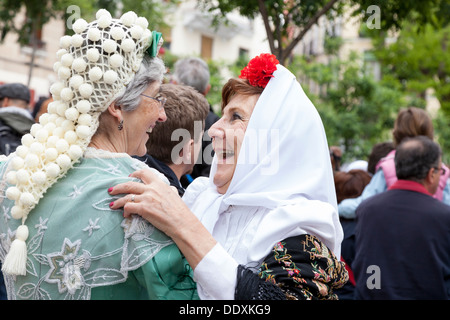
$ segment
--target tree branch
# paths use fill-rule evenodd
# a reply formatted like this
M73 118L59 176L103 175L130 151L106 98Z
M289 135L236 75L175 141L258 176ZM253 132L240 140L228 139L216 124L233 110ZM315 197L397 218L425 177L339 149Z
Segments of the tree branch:
M327 4L312 17L308 22L303 29L286 48L284 52L285 57L279 57L284 61L291 52L295 47L303 38L304 36L314 24L316 24L320 17L328 12L336 2L340 1L338 0L330 0ZM260 3L261 0L259 0Z
M272 54L276 54L276 49L275 47L273 33L270 27L268 14L264 3L264 0L258 0L258 5L264 24L270 48Z

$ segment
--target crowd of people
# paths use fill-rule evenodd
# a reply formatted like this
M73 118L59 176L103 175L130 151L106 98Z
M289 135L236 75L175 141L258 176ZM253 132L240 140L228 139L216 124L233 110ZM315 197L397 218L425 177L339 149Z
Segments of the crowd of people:
M393 142L382 142L374 146L367 162L361 161L343 168L341 148L329 145L320 116L294 75L271 54L262 54L252 59L237 78L228 79L222 90L221 118L215 114L206 98L209 88L209 71L206 63L200 58L181 58L175 65L171 83L164 83L165 65L156 54L163 41L159 32L147 30L148 20L129 11L116 20L102 8L91 23L79 18L73 25L74 36L62 36L55 66L59 81L50 87L51 95L31 111L29 89L20 84L0 85L0 140L2 157L0 164L2 214L0 218L0 258L3 274L0 278L0 298L7 299L233 299L256 300L342 299L448 299L450 254L446 240L450 216L448 178L450 171L442 162L442 151L434 139L431 120L423 109L409 108L399 111L393 133Z

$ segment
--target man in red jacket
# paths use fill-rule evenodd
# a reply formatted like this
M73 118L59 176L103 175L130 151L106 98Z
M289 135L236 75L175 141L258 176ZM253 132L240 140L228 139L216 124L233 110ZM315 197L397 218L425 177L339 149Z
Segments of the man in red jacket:
M441 150L438 144L423 135L403 141L398 147L395 156L395 167L398 180L385 192L374 196L361 203L356 212L357 224L355 232L356 240L356 254L353 267L356 279L356 299L448 299L450 294L450 207L432 197L436 190L442 173Z

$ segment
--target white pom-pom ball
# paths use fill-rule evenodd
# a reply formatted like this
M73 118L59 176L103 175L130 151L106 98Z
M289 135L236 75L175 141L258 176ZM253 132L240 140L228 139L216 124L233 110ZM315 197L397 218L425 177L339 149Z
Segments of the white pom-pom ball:
M80 113L86 113L90 111L90 102L86 100L80 100L76 105L76 107Z
M102 78L103 74L102 70L98 67L93 67L89 72L89 78L92 82L96 82Z
M120 19L123 24L128 27L135 23L136 19L137 19L137 15L133 11L129 11L122 15Z
M18 170L24 167L24 159L18 156L17 156L12 159L12 166L14 170Z
M96 19L100 19L102 16L106 16L110 18L112 18L112 17L110 13L110 12L105 9L101 8L103 9L99 9L96 13Z
M65 120L64 115L66 109L67 111L68 106L69 105L65 104L66 108L64 109L61 109L61 111L63 110L62 115L58 116L55 120L54 122L57 127L60 127L62 122Z
M72 67L75 71L80 73L81 72L85 71L87 65L86 61L82 58L77 58L73 60Z
M91 133L91 128L89 126L83 125L79 125L78 127L77 125L76 131L77 135L82 139L84 139L90 137Z
M17 155L22 158L25 158L26 156L29 152L29 148L27 146L23 145L19 145L16 149L16 155Z
M99 51L95 48L91 48L87 50L86 55L89 61L92 62L97 62L100 56L100 55Z
M31 193L27 192L23 192L20 196L19 200L20 204L21 204L26 207L35 204L35 199L33 195Z
M53 135L51 136L47 139L46 145L48 149L49 148L55 147L56 143L59 139L60 138L56 135ZM58 128L55 128L55 130L53 130L53 134L54 134L54 131Z
M81 75L75 75L70 78L69 83L70 87L71 87L76 90L78 90L79 87L84 81L83 77L79 76Z
M56 163L64 170L68 169L71 165L71 161L72 162L69 156L65 154L60 154L56 160Z
M50 116L56 113L58 101L53 101L49 103L47 107L47 111ZM51 118L49 116L49 122Z
M16 235L16 239L23 240L21 241L26 241L29 235L29 231L27 226L25 225L21 225L17 228Z
M128 53L132 51L135 47L135 42L131 39L124 39L121 44L121 48L124 52Z
M61 82L54 82L50 87L50 93L55 95L59 96L61 91L64 87L64 84Z
M73 23L72 28L77 34L79 34L86 30L86 29L88 25L87 21L81 18L79 18Z
M71 43L73 47L77 48L82 46L84 39L80 34L74 34L71 39Z
M37 184L40 185L44 184L46 182L47 176L44 172L40 171L36 171L38 172L34 172L31 177L32 181Z
M37 141L44 143L47 139L49 135L49 134L48 130L44 128L38 131L35 136ZM46 127L48 125L47 123Z
M17 187L11 186L13 187L9 187L6 191L6 196L8 199L16 201L17 200L20 198L21 192Z
M53 163L49 163L45 168L46 173L48 177L52 178L56 178L59 174L61 169L60 168L57 164Z
M56 56L59 61L63 55L67 53L67 50L65 49L60 49L56 52Z
M125 32L122 27L121 27L115 26L117 27L113 27L110 31L110 34L112 38L112 39L117 40L122 40L125 35Z
M37 167L39 164L39 158L36 154L30 153L26 156L25 160L25 164L27 167L32 169Z
M71 44L71 36L65 35L60 38L60 47L63 49L68 49Z
M67 151L69 149L69 145L67 141L65 139L61 139L57 141L56 145L56 149L59 153L63 153Z
M66 101L70 101L73 98L74 94L72 90L69 88L63 88L60 95L62 100L68 102Z
M78 159L82 156L83 152L81 148L77 145L71 145L68 152L69 157L73 160L77 160Z
M113 70L109 70L105 72L103 77L105 82L105 83L109 84L113 84L117 79L118 78L118 74L114 71Z
M115 69L121 67L123 64L123 57L119 54L114 54L110 56L109 61L110 66Z
M74 121L78 119L79 114L78 110L74 107L71 107L65 111L65 117L69 120L70 120Z
M81 85L80 85L79 89L78 89L82 97L83 96L85 98L89 98L91 95L93 91L92 85L85 83Z
M16 172L16 178L19 184L25 184L29 182L30 178L30 176L27 170L23 169L21 169Z
M56 127L55 123L51 122L48 122L44 127L44 128L47 132L49 137L50 136L51 136L53 132Z
M46 125L48 122L50 116L48 112L41 114L39 117L39 123L42 125Z
M76 142L78 138L77 134L72 130L68 130L64 135L64 140L66 140L67 141L69 145L74 144Z
M81 125L90 126L92 122L92 116L88 114L81 114L78 118L78 124Z
M16 219L17 220L23 218L23 217L25 214L25 210L21 207L16 205L11 208L11 214L12 218Z
M37 155L39 155L43 153L45 148L43 144L39 142L33 142L30 147L29 150L31 152ZM46 129L43 129L38 132L44 130Z
M74 59L72 55L69 53L65 53L61 58L61 62L62 66L69 67L72 65Z
M101 35L101 33L99 29L97 28L90 28L87 33L88 39L94 42L98 41L100 39Z
M64 134L66 131L73 130L75 129L74 122L74 121L66 119L61 123L61 127L64 131Z
M39 123L35 123L31 126L30 131L30 132L32 135L36 135L37 132L43 128L43 126Z
M71 73L71 71L68 67L62 66L61 65L57 71L59 80L66 80L70 77Z
M117 44L114 40L110 39L108 39L104 41L102 45L103 50L108 53L113 53L117 48Z
M56 61L53 65L53 70L56 74L61 66L62 66L60 61Z
M112 21L111 17L106 15L102 15L98 20L97 23L98 27L102 28L106 28L110 25Z
M54 161L58 156L58 151L54 148L50 147L52 148L46 148L45 151L45 157L47 161Z
M131 36L135 39L140 39L142 37L143 31L144 31L142 27L138 25L134 25L130 30L130 32Z
M65 115L65 111L68 109L68 104L64 103L58 103L56 109L56 111L58 115L63 116ZM55 123L58 127L57 119Z
M135 24L143 28L143 29L147 29L149 24L147 19L144 17L138 17L135 22Z
M6 181L10 184L15 184L17 183L16 172L17 171L9 171L6 175Z
M65 131L64 129L60 127L56 127L54 131L53 132L53 136L55 136L59 138L63 138Z
M21 139L22 146L23 145L24 145L28 147L30 146L33 141L34 143L34 138L30 133L26 133L28 134L23 135Z
M45 127L43 128L37 132L35 136L37 141L41 143L45 143L49 135L49 132ZM48 125L47 123L46 127Z

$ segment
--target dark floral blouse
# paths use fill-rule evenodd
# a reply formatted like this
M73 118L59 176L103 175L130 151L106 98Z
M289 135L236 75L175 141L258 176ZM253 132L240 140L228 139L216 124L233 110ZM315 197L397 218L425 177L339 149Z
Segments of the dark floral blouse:
M235 298L245 300L287 300L339 299L333 291L343 286L348 280L348 274L345 268L345 264L337 259L333 253L318 239L311 235L305 234L285 239L275 244L271 252L265 259L259 269L258 274L243 266L239 266Z

